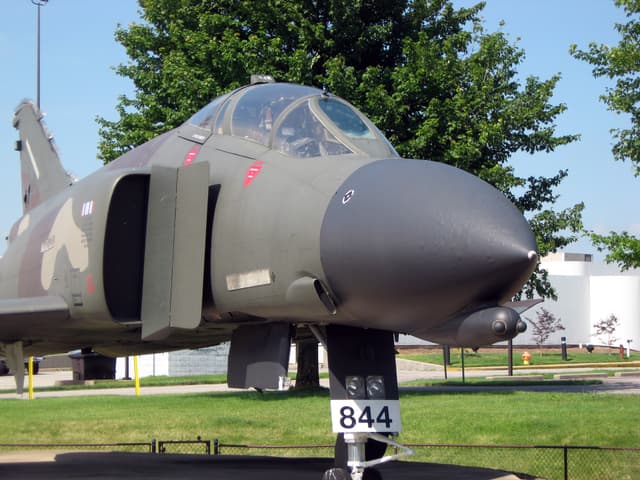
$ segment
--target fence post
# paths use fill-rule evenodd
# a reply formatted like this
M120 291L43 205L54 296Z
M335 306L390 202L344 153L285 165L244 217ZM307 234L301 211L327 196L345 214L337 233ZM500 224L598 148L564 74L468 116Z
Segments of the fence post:
M564 480L568 480L568 447L565 445L563 448L563 454L564 460L563 458L564 464Z
M218 438L214 438L214 446L213 455L218 455L220 454L219 445L219 440Z
M151 453L157 453L157 447L156 449L157 443L155 438L152 438L151 443Z

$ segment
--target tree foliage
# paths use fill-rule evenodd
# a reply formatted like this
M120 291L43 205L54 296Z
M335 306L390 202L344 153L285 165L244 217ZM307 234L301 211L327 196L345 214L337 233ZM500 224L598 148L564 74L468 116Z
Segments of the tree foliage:
M542 355L542 346L555 331L565 330L565 328L562 324L561 319L556 317L546 309L542 308L536 312L536 321L527 317L527 321L532 325L532 336Z
M615 142L612 149L615 160L628 160L633 163L635 176L640 176L640 0L615 0L615 4L624 10L628 19L628 23L617 23L614 27L621 37L617 46L590 43L587 50L579 50L576 45L571 45L570 52L576 58L592 64L594 77L606 77L615 81L615 86L607 89L600 98L607 106L609 110L630 116L631 124L630 128L611 129ZM622 270L640 267L640 240L626 232L618 233L612 232L608 235L599 235L592 232L587 232L598 251L607 251L606 262L617 263Z
M610 235L599 235L594 233L590 233L592 241L600 251L607 251L605 259L608 263L617 263L622 271L632 268L640 268L640 240L624 230L622 233L610 232Z
M595 335L602 340L606 342L609 347L613 346L617 339L614 334L616 330L619 325L619 320L614 314L610 314L609 316L601 320L595 324L593 326L595 330Z
M613 147L614 157L618 160L629 160L634 164L636 176L640 175L640 0L615 0L615 4L624 10L628 19L628 23L617 23L614 27L621 37L617 46L609 46L593 42L589 44L588 50L579 50L576 45L571 45L570 52L575 58L588 62L593 66L593 76L598 77L607 77L615 81L615 86L607 89L601 97L609 109L617 113L629 114L631 118L631 127L622 129L613 129L612 133L616 142Z
M372 119L404 157L428 159L448 163L473 173L499 188L529 219L542 256L572 243L581 229L582 203L558 212L553 207L558 195L553 192L568 172L560 171L556 176L520 178L508 163L515 152L552 152L556 147L575 141L577 135L555 135L555 120L567 107L550 103L559 75L544 80L531 76L521 81L517 71L525 53L502 32L485 32L480 15L484 5L455 9L449 0L267 0L260 2L241 0L139 0L142 23L117 28L116 39L125 47L131 62L116 68L117 73L134 81L135 97L120 97L115 122L101 118L99 155L106 162L162 132L178 125L212 98L247 82L251 73L266 73L280 80L323 87L353 103ZM556 297L544 272L537 272L523 293Z

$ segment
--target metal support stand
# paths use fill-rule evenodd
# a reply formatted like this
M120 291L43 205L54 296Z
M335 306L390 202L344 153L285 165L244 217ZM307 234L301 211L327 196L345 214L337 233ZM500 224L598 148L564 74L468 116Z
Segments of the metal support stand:
M24 389L24 363L23 342L21 341L9 344L4 344L4 353L7 364L10 370L13 374L16 385L16 394L21 397Z
M447 380L448 378L448 374L447 369L448 365L450 362L450 347L447 345L443 345L443 355L444 375L444 379Z
M41 106L40 83L41 44L41 11L40 13L41 7L47 4L48 0L31 0L31 3L37 7L37 37L36 44L37 42L36 59L36 105L39 111Z
M129 356L126 356L125 359L125 374L123 380L131 380L130 374L129 371Z
M508 342L508 376L513 376L513 342L511 338Z

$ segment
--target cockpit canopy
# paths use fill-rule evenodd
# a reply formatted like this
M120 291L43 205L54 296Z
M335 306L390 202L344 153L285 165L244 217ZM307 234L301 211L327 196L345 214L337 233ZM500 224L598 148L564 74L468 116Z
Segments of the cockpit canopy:
M385 137L364 115L342 99L313 88L299 85L278 83L267 83L242 88L217 98L191 117L187 123L206 130L215 135L229 135L261 144L290 156L298 158L358 154L364 154L384 158L398 155Z

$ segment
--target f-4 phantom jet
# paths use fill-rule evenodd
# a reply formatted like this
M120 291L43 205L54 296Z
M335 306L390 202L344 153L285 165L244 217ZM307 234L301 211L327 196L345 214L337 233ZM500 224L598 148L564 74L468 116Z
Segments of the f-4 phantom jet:
M38 109L30 102L20 104L15 114L21 165L23 215L12 227L0 266L0 344L9 362L22 366L23 356L59 353L81 348L117 356L202 347L231 341L227 382L234 387L277 388L286 376L291 338L302 331L311 332L328 349L332 426L345 446L336 455L341 468L350 468L353 479L380 459L391 434L401 430L393 335L400 332L451 346L476 347L510 339L527 328L518 315L524 305L511 302L537 264L536 243L527 221L500 191L464 171L433 161L403 159L369 119L341 98L308 86L263 81L243 87L215 99L181 126L150 140L80 181L73 181L63 168Z

